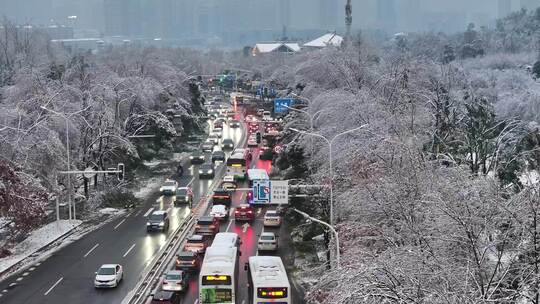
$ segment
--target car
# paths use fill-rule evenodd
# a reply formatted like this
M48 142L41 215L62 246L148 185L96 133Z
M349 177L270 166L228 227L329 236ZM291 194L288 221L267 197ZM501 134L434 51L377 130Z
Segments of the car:
M238 187L238 185L234 179L234 176L232 176L228 175L230 176L225 176L219 187L220 188L229 191L235 191Z
M218 111L213 110L208 113L208 117L212 120L216 119L217 118L219 114Z
M187 238L186 242L183 249L185 251L190 251L198 253L203 254L206 252L206 248L210 246L209 239L202 235L195 234Z
M228 208L224 205L213 205L209 214L219 220L227 220L229 217L229 212Z
M200 166L198 171L200 180L202 178L211 179L215 177L214 167L212 163L205 163Z
M228 138L227 139L223 139L222 144L222 149L225 150L233 150L234 148L234 141L232 139Z
M245 120L247 122L257 122L257 118L255 116L251 115L246 115Z
M218 145L219 141L219 137L217 135L213 134L211 134L206 140L207 143L210 142L214 144L214 145Z
M234 216L236 221L253 221L255 217L255 214L253 209L251 205L247 204L241 204L235 209Z
M213 151L211 158L212 163L213 162L220 161L225 162L226 155L225 157L225 152L218 150L217 151Z
M168 212L166 211L155 211L151 213L152 214L148 217L147 224L147 232L156 230L161 231L167 231L169 228L169 219Z
M175 194L177 187L178 189L178 184L177 182L173 180L167 179L164 183L160 188L159 191L164 195L169 195L171 196Z
M230 120L228 123L229 127L232 128L239 128L240 126L240 121L236 120L232 119L234 120Z
M262 232L259 238L258 243L258 250L261 251L276 251L278 248L278 243L277 236L272 232Z
M189 251L181 251L177 253L174 268L176 270L182 270L188 272L197 272L201 267L203 256L197 252Z
M173 201L175 205L183 204L187 204L191 207L193 200L193 192L191 188L189 187L178 187L176 191Z
M213 236L219 232L219 221L215 218L211 216L203 216L199 218L195 227L195 234L197 234L205 236Z
M165 291L180 292L185 291L188 287L188 277L187 273L181 270L169 270L164 276L161 283L161 290Z
M212 142L204 142L201 146L201 150L204 152L212 152L214 148L215 144ZM204 158L203 161L204 163Z
M235 112L232 110L227 110L226 115L228 118L234 118L235 116Z
M280 135L280 133L277 129L273 128L270 128L266 130L265 135L265 136L270 137L276 137Z
M215 132L211 133L219 139L222 138L222 131L224 130L220 129L214 129L214 131Z
M189 157L192 164L203 163L204 163L205 159L205 158L204 154L199 151L195 151L191 153L190 157ZM212 144L212 148L213 150L213 146Z
M262 117L264 113L265 110L261 108L258 108L256 114L257 112L257 115Z
M263 114L263 121L272 121L273 119L271 115L271 112L269 111L264 111Z
M215 123L213 128L213 132L215 132L212 134L216 134L218 132L222 132L223 130L223 124L221 123Z
M176 292L169 291L165 291L161 290L162 291L158 291L152 295L152 299L150 303L151 304L180 304L181 302L181 294L180 294Z
M282 221L281 217L277 211L273 210L267 210L264 216L263 225L268 227L271 226L278 227L280 226Z
M119 264L103 264L96 273L94 283L95 288L116 288L123 278L123 267Z
M255 134L252 135L254 136L251 136L248 138L247 145L249 147L257 147L258 145L257 141Z
M232 202L232 198L231 194L228 190L219 188L215 189L212 195L212 204L215 205L221 204L222 205L230 206Z

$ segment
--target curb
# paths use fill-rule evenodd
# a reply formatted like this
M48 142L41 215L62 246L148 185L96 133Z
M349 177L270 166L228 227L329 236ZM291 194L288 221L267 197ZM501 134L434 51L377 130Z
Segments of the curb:
M32 252L27 256L23 258L19 261L0 273L0 282L19 272L27 269L30 265L27 267L22 267L11 274L8 273L11 271L22 263L36 253L41 251L57 241L68 236L70 234L77 228L81 226L84 222L82 222L67 231L63 234L52 240L46 244L37 249Z

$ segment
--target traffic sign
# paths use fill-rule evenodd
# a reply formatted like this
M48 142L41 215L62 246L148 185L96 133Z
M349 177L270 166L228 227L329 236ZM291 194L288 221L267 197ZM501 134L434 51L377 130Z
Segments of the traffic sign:
M289 190L288 180L272 180L270 183L271 194L270 197L270 204L284 205L288 204L288 188Z
M268 204L270 201L270 181L268 180L256 180L253 184L253 203L256 204Z
M277 98L275 99L274 100L274 113L281 113L286 112L288 111L287 107L290 107L293 103L293 99L291 98Z

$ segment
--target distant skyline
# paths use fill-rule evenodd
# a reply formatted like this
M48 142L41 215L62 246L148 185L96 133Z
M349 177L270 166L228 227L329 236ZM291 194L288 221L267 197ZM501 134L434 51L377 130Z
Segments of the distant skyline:
M80 36L97 35L153 38L158 37L170 38L213 39L237 43L252 39L268 39L280 37L285 28L289 32L298 33L316 31L344 31L344 8L346 0L146 0L0 0L0 14L20 24L27 23L42 25L57 24L72 25ZM540 6L540 0L356 0L352 0L353 10L353 29L382 30L390 34L403 31L437 31L452 32L464 30L469 22L473 22L480 26L493 26L495 19L522 8L533 9ZM68 16L77 16L77 19L68 19Z

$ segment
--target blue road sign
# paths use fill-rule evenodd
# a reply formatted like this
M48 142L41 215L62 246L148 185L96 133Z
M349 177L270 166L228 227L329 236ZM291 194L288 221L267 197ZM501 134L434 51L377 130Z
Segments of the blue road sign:
M285 107L290 107L293 103L293 99L291 98L276 98L278 99L274 99L274 113L283 113L288 111L289 110Z
M253 203L256 204L266 204L270 202L271 191L270 182L269 180L258 180L253 182Z

